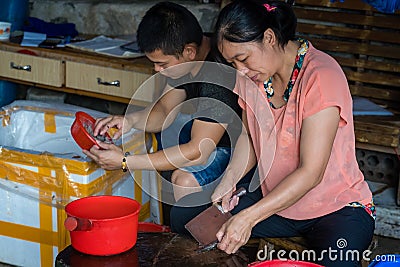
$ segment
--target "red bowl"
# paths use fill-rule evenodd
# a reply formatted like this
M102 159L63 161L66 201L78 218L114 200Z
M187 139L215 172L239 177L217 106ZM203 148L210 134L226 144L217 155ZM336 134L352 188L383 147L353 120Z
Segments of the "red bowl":
M80 111L75 113L75 119L71 127L71 134L75 141L81 148L85 150L89 150L92 146L97 144L96 140L93 134L94 125L96 120L91 116L84 112ZM112 143L112 140L108 133L106 133L102 140L108 143Z
M261 261L248 264L248 267L324 267L322 266L314 263L301 261L291 260L283 260L275 259L273 260Z
M85 254L102 256L119 254L130 249L136 244L138 229L138 219L141 206L140 203L133 199L120 196L105 195L103 196L92 196L80 198L71 202L66 205L65 210L67 217L64 223L65 228L70 232L71 244L75 249Z

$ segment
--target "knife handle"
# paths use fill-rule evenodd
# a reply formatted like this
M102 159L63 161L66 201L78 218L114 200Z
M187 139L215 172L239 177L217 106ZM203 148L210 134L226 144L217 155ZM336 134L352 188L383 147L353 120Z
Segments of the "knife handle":
M247 192L245 188L241 187L240 188L234 191L230 199L231 201L234 196L240 197L246 194ZM221 213L225 213L223 209L221 204L219 203L215 203L214 205L216 206Z
M240 187L240 188L234 191L232 195L231 199L235 196L240 197L246 194L247 192L245 188L244 187Z

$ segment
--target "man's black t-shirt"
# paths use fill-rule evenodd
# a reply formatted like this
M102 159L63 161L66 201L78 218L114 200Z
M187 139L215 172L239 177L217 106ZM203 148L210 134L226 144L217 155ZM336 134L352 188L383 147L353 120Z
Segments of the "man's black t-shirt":
M214 62L213 58L210 54L203 63L197 62L192 64L203 64L194 78L190 73L178 79L174 79L168 78L167 81L169 85L176 89L183 89L186 93L186 98L185 103L192 105L194 111L192 114L194 119L217 123L228 124L227 129L217 146L222 147L230 147L231 143L235 143L240 132L241 128L241 109L238 103L238 96L233 91L236 79L236 70L226 65Z

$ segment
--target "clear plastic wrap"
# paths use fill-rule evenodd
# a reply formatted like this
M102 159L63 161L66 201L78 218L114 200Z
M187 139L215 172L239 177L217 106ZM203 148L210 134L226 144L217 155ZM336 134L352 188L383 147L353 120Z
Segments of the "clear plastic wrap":
M115 171L105 171L84 155L80 147L76 144L71 135L70 128L74 120L76 111L83 111L96 118L108 116L108 114L72 105L57 103L53 104L36 101L16 101L4 107L0 114L2 121L2 127L0 127L0 187L6 190L11 191L25 197L36 199L47 205L62 207L74 199L90 195L101 194L108 188L129 177L129 173L125 173L119 170ZM140 131L132 130L130 134L132 137L129 142L131 153L146 153L151 146L151 137ZM120 140L116 140L118 145L122 145Z

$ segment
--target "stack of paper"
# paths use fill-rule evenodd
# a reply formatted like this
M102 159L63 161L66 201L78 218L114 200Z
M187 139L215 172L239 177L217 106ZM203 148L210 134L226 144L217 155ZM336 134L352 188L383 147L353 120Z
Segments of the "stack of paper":
M144 54L137 51L137 52L130 50L122 48L129 43L131 43L131 41L121 39L111 38L101 35L92 39L79 42L70 43L66 45L68 47L106 55L127 58L131 58L143 56Z
M57 37L48 37L46 34L42 33L30 32L24 31L26 32L21 32L15 31L14 34L10 40L11 42L18 43L22 46L29 47L55 48L58 47L65 47L65 44L69 41L69 37L65 37L61 36Z
M40 43L41 43L46 40L46 34L40 33L28 32L24 32L23 37L23 38L20 45L23 46L25 46L38 47Z

